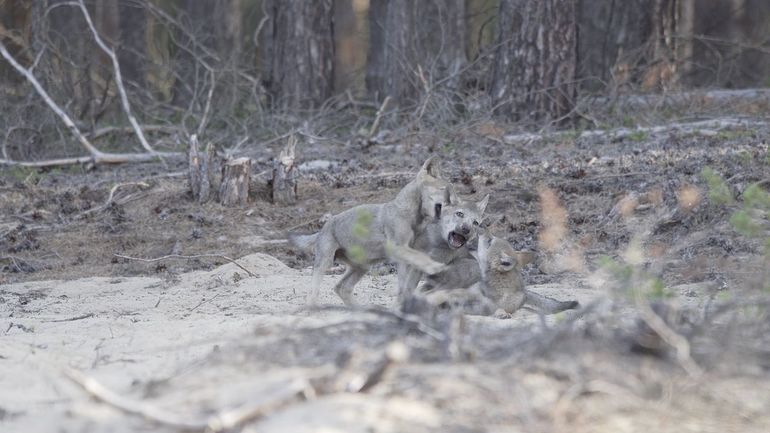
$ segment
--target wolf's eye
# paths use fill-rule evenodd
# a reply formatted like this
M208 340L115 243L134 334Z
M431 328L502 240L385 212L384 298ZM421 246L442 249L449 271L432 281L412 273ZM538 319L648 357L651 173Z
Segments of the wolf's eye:
M464 217L464 213L460 211L457 211L455 214L457 217L462 218Z
M479 222L474 220L473 223L474 226L478 226L479 224Z

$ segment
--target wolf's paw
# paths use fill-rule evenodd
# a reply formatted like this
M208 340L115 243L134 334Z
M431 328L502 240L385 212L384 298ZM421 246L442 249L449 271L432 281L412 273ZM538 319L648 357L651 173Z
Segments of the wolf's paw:
M511 314L500 308L493 313L493 317L497 319L509 319L513 316Z

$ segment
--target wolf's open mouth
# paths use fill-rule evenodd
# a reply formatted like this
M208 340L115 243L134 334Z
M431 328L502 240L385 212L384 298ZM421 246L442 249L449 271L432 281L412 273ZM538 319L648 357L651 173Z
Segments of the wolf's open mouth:
M467 240L464 236L453 231L449 233L448 238L448 242L451 247L455 248L459 248L463 246L464 246Z

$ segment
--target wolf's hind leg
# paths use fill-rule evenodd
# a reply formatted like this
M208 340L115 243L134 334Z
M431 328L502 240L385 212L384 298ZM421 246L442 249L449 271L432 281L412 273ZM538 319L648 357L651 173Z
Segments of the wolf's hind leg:
M348 265L346 272L340 281L335 285L334 290L346 305L352 305L354 304L352 295L354 286L359 282L362 277L366 274L367 270L359 267Z
M337 246L333 239L326 235L322 232L317 241L315 249L315 256L310 288L306 301L308 306L313 306L317 304L321 284L323 276L326 272L333 264Z

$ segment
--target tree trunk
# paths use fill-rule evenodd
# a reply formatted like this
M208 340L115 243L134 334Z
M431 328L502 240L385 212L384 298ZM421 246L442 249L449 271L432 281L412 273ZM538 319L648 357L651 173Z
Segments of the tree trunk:
M467 61L465 50L465 1L459 0L411 1L403 0L371 0L369 14L370 44L366 80L368 92L379 100L391 97L396 103L417 100L427 85L431 87L439 83L453 91L458 90L461 82L459 72Z
M577 57L576 0L501 0L499 12L499 23L498 46L494 60L491 93L497 113L514 120L526 119L539 121L562 119L572 111L576 94L575 82Z
M316 108L332 96L334 76L333 0L266 0L265 9L269 18L263 34L263 77L273 108L291 111L299 109Z
M285 149L281 151L280 156L274 162L272 181L271 182L273 203L285 205L297 203L297 185L295 165L296 155L296 136L291 136Z
M250 180L251 162L249 158L244 157L227 161L223 168L223 177L219 192L219 197L220 203L224 206L232 207L237 206L243 206L247 205Z
M147 12L141 5L133 2L118 1L119 14L120 44L116 48L124 80L131 85L146 90L145 74L147 65Z
M579 2L578 19L579 30L578 45L578 73L581 89L603 91L608 85L615 89L631 84L635 79L634 73L646 60L642 49L649 40L651 32L651 11L653 0L584 0Z
M210 181L212 164L214 155L213 148L209 142L205 153L200 151L197 135L193 134L190 139L188 154L188 181L192 193L193 199L199 203L205 203L209 198L211 187Z

